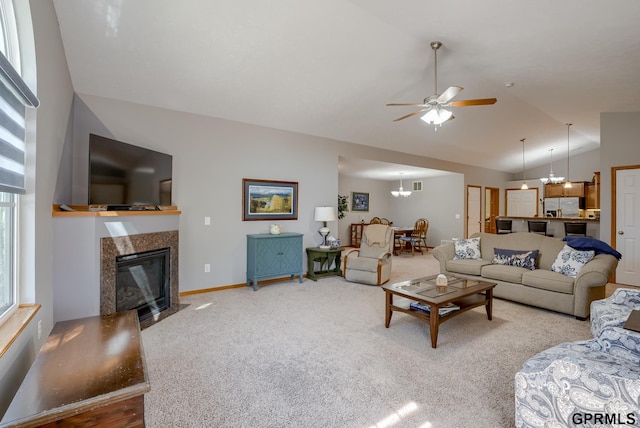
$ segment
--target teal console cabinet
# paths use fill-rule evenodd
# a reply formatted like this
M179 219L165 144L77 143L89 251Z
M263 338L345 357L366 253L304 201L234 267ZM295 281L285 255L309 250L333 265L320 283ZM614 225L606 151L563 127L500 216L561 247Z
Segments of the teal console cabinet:
M258 281L268 278L280 277L285 275L289 275L293 281L295 275L299 275L299 282L303 283L303 272L302 261L303 249L302 245L303 239L303 235L298 233L284 233L280 234L251 234L247 235L247 287L253 283L253 289L256 290Z

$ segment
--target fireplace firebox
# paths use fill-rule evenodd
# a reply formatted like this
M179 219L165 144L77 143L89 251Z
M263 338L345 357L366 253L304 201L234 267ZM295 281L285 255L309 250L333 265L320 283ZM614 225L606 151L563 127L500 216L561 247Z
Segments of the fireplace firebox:
M163 248L155 250L123 255L116 257L116 311L137 310L140 322L167 309L171 306L170 297L170 248Z

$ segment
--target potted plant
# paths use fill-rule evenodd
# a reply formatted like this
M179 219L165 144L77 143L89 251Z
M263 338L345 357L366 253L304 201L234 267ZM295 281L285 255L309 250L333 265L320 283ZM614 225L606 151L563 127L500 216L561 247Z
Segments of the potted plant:
M348 196L338 195L338 219L340 219L344 218L346 212L348 212Z

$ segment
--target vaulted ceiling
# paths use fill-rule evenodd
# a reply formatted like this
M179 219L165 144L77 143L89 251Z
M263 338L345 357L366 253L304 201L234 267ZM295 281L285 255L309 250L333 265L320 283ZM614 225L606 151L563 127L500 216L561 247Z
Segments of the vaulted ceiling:
M571 122L571 155L599 148L600 112L640 111L640 1L544 0L531 1L495 0L283 0L268 2L261 0L82 0L54 0L74 89L83 93L324 137L509 172L522 171L522 138L526 138L528 168L548 163L550 148L554 148L554 159L566 158L567 122ZM445 44L438 52L438 93L455 84L465 88L454 100L496 97L496 105L453 108L455 119L436 129L415 117L397 122L392 120L415 110L411 107L386 107L387 103L418 103L434 93L434 55L429 42L439 40Z

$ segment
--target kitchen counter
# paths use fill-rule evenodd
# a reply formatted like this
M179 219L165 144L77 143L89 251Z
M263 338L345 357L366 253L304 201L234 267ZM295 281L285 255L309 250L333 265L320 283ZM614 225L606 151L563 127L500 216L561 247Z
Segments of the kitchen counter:
M599 219L594 218L576 217L529 217L507 216L499 216L498 219L510 219L527 220L540 221L538 220L560 221L564 222L568 221L585 222L595 222L599 223Z
M600 229L600 220L595 218L571 217L529 217L507 216L499 216L498 219L507 219L512 220L512 232L528 232L528 221L548 221L547 232L550 236L561 238L565 237L564 228L564 222L587 222L587 236L599 239Z

